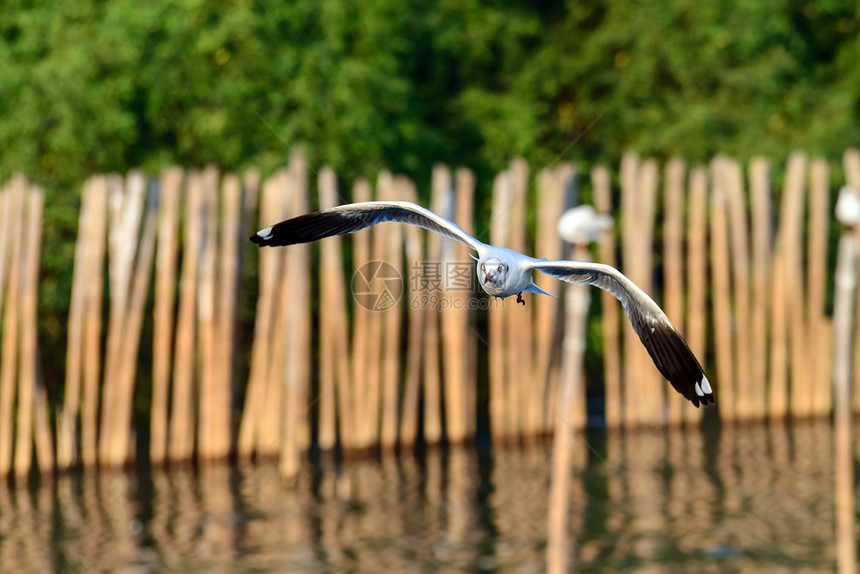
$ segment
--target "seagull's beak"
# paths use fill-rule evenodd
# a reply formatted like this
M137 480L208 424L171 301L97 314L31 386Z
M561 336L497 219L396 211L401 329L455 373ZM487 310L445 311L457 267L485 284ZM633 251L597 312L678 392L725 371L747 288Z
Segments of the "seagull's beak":
M491 280L492 276L490 273L487 273L485 277L484 282L485 284Z

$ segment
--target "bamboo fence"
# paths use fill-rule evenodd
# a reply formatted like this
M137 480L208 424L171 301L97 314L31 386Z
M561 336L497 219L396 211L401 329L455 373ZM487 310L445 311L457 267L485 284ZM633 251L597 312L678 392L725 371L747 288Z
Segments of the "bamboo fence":
M663 381L611 295L595 292L601 317L590 322L603 345L603 372L585 372L582 348L588 323L582 305L567 301L568 286L542 275L536 283L559 298L526 294L526 306L486 297L479 289L467 247L412 226L384 225L312 245L256 249L246 235L290 216L355 200L419 200L415 182L387 173L344 189L331 168L313 172L300 152L292 154L289 165L262 181L255 170L240 176L172 167L150 180L140 172L92 177L82 188L69 308L65 379L60 396L50 398L39 372L36 317L43 194L18 175L0 191L0 473L25 476L34 465L43 472L77 465L119 467L147 455L153 463L278 456L283 477L293 479L308 448L351 453L470 441L485 413L494 443L519 443L602 419L609 428L698 424L702 416ZM706 166L625 155L617 172L600 165L583 174L567 164L543 169L532 178L527 162L517 159L493 180L489 204L478 203L480 183L468 169L433 168L428 206L483 240L547 258L586 257L617 266L661 303L705 367L717 395L716 416L726 422L828 416L834 408L831 392L833 329L830 314L833 174L844 172L847 183L860 189L860 151L848 150L841 170L802 152L791 154L783 170L758 157L747 165L720 155ZM588 252L562 243L555 229L559 217L578 193L618 220ZM242 326L239 302L247 289L257 292L254 324ZM152 364L141 365L142 347L151 345ZM148 417L135 417L135 404L150 404ZM489 224L475 224L484 205L489 208ZM853 337L853 356L860 356L860 337ZM860 393L854 393L853 411L860 411Z

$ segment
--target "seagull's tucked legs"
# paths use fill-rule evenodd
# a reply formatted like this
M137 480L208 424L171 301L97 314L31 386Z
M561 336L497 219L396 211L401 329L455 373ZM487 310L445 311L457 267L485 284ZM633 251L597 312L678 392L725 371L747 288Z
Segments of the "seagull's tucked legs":
M522 297L522 292L518 293L517 296L516 303L521 303L524 307L525 305L525 301Z

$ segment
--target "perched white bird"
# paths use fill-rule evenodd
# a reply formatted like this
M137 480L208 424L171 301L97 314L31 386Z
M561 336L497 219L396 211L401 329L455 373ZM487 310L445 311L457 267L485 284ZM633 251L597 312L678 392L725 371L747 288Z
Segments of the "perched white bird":
M477 253L476 270L480 285L485 292L496 297L505 298L516 294L518 302L524 303L521 297L524 291L549 295L534 284L531 271L536 270L570 283L587 283L608 291L620 301L636 332L660 372L676 390L696 406L714 404L712 389L698 361L683 339L657 304L643 291L615 268L603 264L536 259L506 248L484 244L453 223L424 208L410 202L390 201L378 201L348 204L292 218L261 230L249 238L261 246L280 246L311 242L328 237L352 233L381 222L400 222L418 226L464 243Z
M558 222L557 229L560 237L569 243L586 244L597 240L603 231L612 227L613 219L610 215L598 214L592 206L584 204L569 209L563 213Z

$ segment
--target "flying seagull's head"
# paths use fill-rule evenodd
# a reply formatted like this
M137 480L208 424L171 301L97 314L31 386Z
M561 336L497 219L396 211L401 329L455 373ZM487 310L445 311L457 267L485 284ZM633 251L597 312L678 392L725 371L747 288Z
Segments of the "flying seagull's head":
M490 257L478 261L478 277L483 288L500 288L504 286L507 279L508 267L508 263L496 257Z

